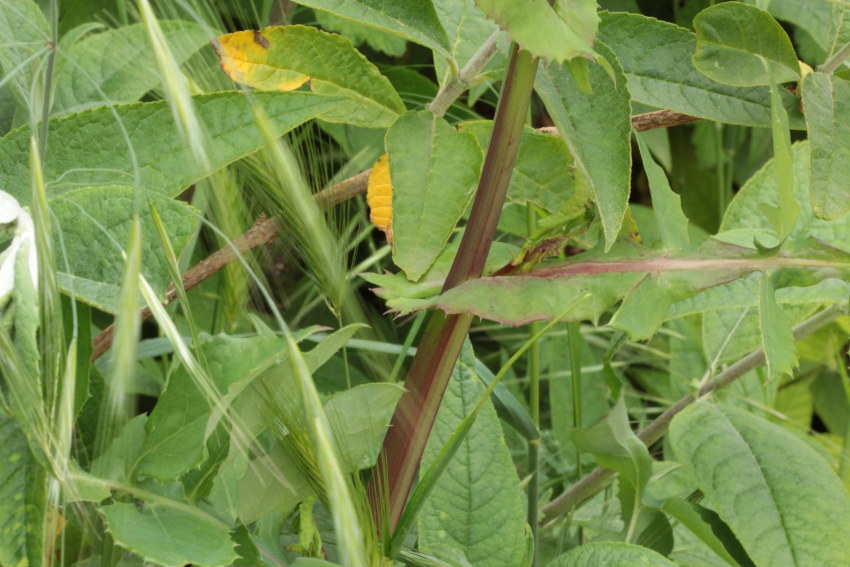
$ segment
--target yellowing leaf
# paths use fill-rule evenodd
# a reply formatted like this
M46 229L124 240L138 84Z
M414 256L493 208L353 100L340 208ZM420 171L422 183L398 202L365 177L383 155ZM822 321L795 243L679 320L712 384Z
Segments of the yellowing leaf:
M389 172L388 157L385 153L375 163L369 178L367 192L367 203L371 210L370 220L375 227L387 234L388 243L392 246L392 186Z
M266 59L270 44L260 31L248 30L222 36L216 40L215 47L219 55L222 70L232 79L238 83L249 85L260 90L279 90L288 91L296 89L309 80L311 76L289 70L277 68L267 64L258 64L254 62Z

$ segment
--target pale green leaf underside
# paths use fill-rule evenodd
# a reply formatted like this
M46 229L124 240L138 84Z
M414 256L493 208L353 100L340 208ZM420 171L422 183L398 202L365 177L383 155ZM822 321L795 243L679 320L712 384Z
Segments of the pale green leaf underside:
M65 55L69 61L60 56L61 70L57 73L53 106L50 116L63 116L109 103L116 104L136 102L146 93L160 84L160 77L143 23L139 23L92 35L78 42L68 49ZM170 21L160 21L160 26L176 63L181 65L209 41L207 34L201 26L190 22Z
M754 6L736 2L714 6L701 12L694 20L697 36L696 51L693 56L694 67L710 78L721 83L739 87L770 85L771 81L760 60L760 56L769 62L776 81L782 83L801 79L800 69L796 54L789 38L779 23L766 12Z
M100 510L106 519L107 527L117 544L148 561L164 567L183 567L189 563L202 567L225 567L239 556L233 550L234 545L229 536L228 531L189 514L162 506L146 506L143 512L138 511L135 505L117 502Z
M128 132L137 159L141 189L173 198L190 185L214 171L257 150L265 143L255 123L252 101L262 106L274 135L279 135L334 107L344 99L300 92L254 93L250 100L240 92L232 91L194 97L197 115L207 134L207 154L212 168L207 169L194 158L191 149L178 133L170 107L166 101L125 105L115 109ZM109 107L101 108L51 120L47 153L43 168L48 197L55 197L76 187L112 184L134 185L133 165L125 138ZM28 126L16 130L0 139L0 185L24 207L30 204L29 149L31 132Z
M392 0L298 0L299 4L322 10L326 10L344 18L356 21L431 48L445 58L450 58L451 45L448 38L438 18L431 0L410 0L403 2Z
M687 30L665 22L635 14L603 12L598 38L612 49L623 67L632 99L651 106L673 110L684 114L726 123L760 127L770 127L770 93L767 87L734 87L715 82L701 73L694 67L691 58L696 48L696 37ZM792 129L805 129L805 120L799 110L799 101L789 92L780 92L784 106L788 112Z
M484 155L472 133L457 132L446 120L427 111L410 111L402 116L387 132L386 144L393 190L392 194L393 260L412 281L417 281L428 269L445 245L458 221L471 200L477 184Z
M487 400L484 407L452 460L440 478L419 516L419 549L425 553L459 550L470 563L479 567L515 567L522 564L525 551L525 514L521 504L519 481L504 439L500 423L491 401ZM438 413L421 462L422 470L427 470L456 429L476 405L486 388L475 372L475 361L471 343L467 340L455 367Z
M128 241L134 213L137 209L136 193L133 188L124 186L107 186L75 189L51 200L50 204L63 240L69 263L67 270L63 260L58 261L60 287L68 293L72 290L79 299L104 311L114 313L118 311L120 288L125 267L121 247ZM144 206L139 209L142 222L142 273L157 294L163 294L171 280L167 262L148 207ZM158 200L156 206L169 234L172 247L178 256L196 230L199 220L189 205L174 200ZM55 237L55 247L60 250L58 233Z
M850 171L846 168L850 160L850 83L837 77L818 73L810 73L803 82L803 103L808 126L811 151L810 160L810 187L811 203L817 217L827 220L834 220L846 214L850 208Z
M670 441L677 456L719 515L729 526L757 565L767 567L816 567L841 564L846 558L847 536L850 531L850 497L829 465L806 444L777 426L753 415L730 407L701 403L686 409L673 420L670 431Z
M598 567L603 565L607 567L674 567L675 564L653 551L644 547L624 543L606 542L592 542L575 548L569 552L558 557L550 563L548 567Z
M619 231L628 203L631 174L631 114L630 97L623 72L612 52L604 44L598 43L597 51L611 63L617 85L600 65L590 65L590 80L594 90L593 94L585 94L579 89L568 68L552 65L537 71L536 88L566 143L576 159L577 175L583 175L591 186L602 222L606 239L606 247L610 249Z

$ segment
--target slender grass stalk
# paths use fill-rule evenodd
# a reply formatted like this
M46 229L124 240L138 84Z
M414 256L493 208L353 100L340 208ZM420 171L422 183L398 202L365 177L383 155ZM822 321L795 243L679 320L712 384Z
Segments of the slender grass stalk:
M126 3L127 0L115 0L119 23L123 26L127 26L129 22L128 17Z
M527 448L529 473L531 477L527 489L528 508L527 513L527 520L531 530L534 546L531 567L537 567L538 559L539 503L539 444L530 441ZM540 401L540 373L539 369L540 357L539 343L535 341L529 350L528 365L528 377L530 393L530 407L532 420L535 427L539 429ZM527 227L527 234L529 238L537 232L537 213L535 204L528 201L526 205ZM535 321L528 324L529 335L533 337L538 333L539 323Z
M48 126L51 104L56 55L56 47L58 44L58 4L57 0L51 0L51 39L44 79L44 87L42 112L40 117L41 123L39 138L39 154L42 161L44 161L47 147Z
M405 384L407 390L398 403L382 447L376 473L386 478L390 529L394 530L401 516L448 381L472 321L472 315L457 315L445 316L435 311L428 322ZM505 77L494 123L493 133L470 217L457 255L445 283L443 291L482 275L487 256L494 237L513 169L539 61L513 43L510 61ZM374 509L379 501L378 484L370 481L369 497Z
M567 322L569 350L570 355L574 421L574 428L578 429L582 427L582 348L583 339L581 335L579 322ZM581 480L583 474L581 457L581 453L577 449L576 454L576 461L577 479ZM579 545L583 544L584 536L583 529L579 527L578 535L579 537Z
M388 380L390 382L394 382L399 372L417 334L427 314L425 311L421 311L416 317L406 337Z

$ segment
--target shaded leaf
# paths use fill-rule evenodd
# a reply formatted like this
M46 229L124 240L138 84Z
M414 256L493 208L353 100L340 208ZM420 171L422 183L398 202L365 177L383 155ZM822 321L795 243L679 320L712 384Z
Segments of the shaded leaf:
M686 527L731 566L736 567L754 567L752 561L729 528L716 513L699 505L677 497L673 497L666 500L661 509L666 513Z
M443 119L427 111L410 111L402 116L387 132L386 142L392 186L393 242L393 260L412 281L418 281L431 265L445 245L455 226L471 200L477 184L483 160L483 154L474 136L468 133L458 132Z
M768 277L762 277L760 284L759 306L760 324L768 371L768 379L773 380L784 374L792 374L792 370L799 365L795 351L795 340L789 323L776 301L773 286Z
M681 209L681 197L672 191L666 174L662 168L656 164L650 153L644 140L638 135L637 139L640 152L649 183L653 206L661 240L668 249L680 249L688 246L690 242L688 231L688 220Z
M777 83L782 83L801 79L799 63L790 39L780 25L764 10L747 4L734 2L713 6L703 11L693 19L697 35L696 51L693 56L693 64L701 72L715 81L734 86L760 86L774 83L760 59L767 60Z
M281 446L277 442L267 455L259 457L251 462L246 475L238 481L238 517L245 523L251 523L275 511L291 513L297 504L314 493L308 479L301 473Z
M18 105L18 109L29 109L31 104L35 113L40 113L42 102L40 98L43 88L33 88L33 81L41 80L36 75L40 62L38 57L26 63L31 57L44 47L51 36L49 27L43 13L32 0L5 0L0 6L0 41L4 46L0 51L0 62L5 76L11 76L8 83ZM31 101L32 93L36 93L36 99Z
M356 48L365 42L373 49L394 57L400 57L404 55L407 45L407 39L382 32L351 20L342 18L332 13L321 10L314 10L316 20L320 27L328 31L336 32L350 40Z
M323 114L321 118L330 122L340 122L371 128L385 128L391 126L398 116L405 112L405 107L392 85L345 37L298 25L266 28L260 32L249 30L228 34L212 40L224 72L236 82L262 90L292 91L311 79L311 89L318 94L343 96L350 100Z
M800 567L840 564L846 553L847 535L850 531L850 496L828 464L802 441L787 433L780 427L741 410L703 402L691 406L676 416L671 424L670 441L677 456L719 515L733 531L756 565L772 566L789 565Z

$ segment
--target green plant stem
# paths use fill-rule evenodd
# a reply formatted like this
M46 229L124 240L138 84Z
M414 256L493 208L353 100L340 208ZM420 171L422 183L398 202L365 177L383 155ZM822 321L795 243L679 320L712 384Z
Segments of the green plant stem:
M831 74L841 66L850 56L850 42L848 42L823 64L817 70L826 74Z
M457 99L473 82L498 50L496 42L501 30L497 30L479 49L459 73L458 75L443 86L429 106L429 110L438 116L442 116Z
M569 350L570 355L574 421L573 426L577 429L582 428L582 340L579 322L567 322ZM581 454L577 449L576 454L577 479L580 481L583 475ZM580 526L578 531L579 545L583 545L584 535L583 530Z
M416 316L403 344L401 351L395 363L388 381L392 383L394 382L412 345L412 343L420 328L426 316L427 312L423 311Z
M116 4L118 19L121 25L125 26L129 24L128 17L126 6L126 0L116 0Z
M342 350L345 376L346 386L346 390L350 390L351 388L350 372L349 367L347 353L347 346L343 346ZM338 320L340 329L344 328L342 317L341 315Z
M51 105L51 94L53 87L53 81L55 68L56 50L58 43L58 4L57 0L51 0L52 21L51 24L51 43L45 73L43 100L39 138L39 155L43 164L45 158L49 128L49 117Z
M538 559L539 505L539 445L534 442L528 442L528 466L531 477L527 488L528 506L527 520L531 530L534 546L531 567L537 567ZM531 415L534 425L539 429L540 398L539 343L535 341L529 350L528 369L528 374L530 390L530 403ZM527 222L527 234L530 238L537 232L537 213L535 204L530 202L526 204ZM534 337L539 332L539 323L535 321L528 324L529 336Z
M616 474L613 470L596 467L593 471L542 509L544 516L541 521L545 526L560 516L568 512L606 486ZM741 359L703 386L698 393L700 399L716 390L729 385L748 372L765 363L766 359L764 349L760 348ZM691 395L684 397L667 410L637 435L648 447L658 441L667 431L672 420L676 415L696 401ZM837 319L844 312L839 304L827 308L794 327L793 332L795 340L800 340Z
M718 196L718 223L722 222L723 217L728 206L728 197L726 188L725 173L725 159L726 155L723 142L723 125L718 122L715 126L716 171Z
M379 482L370 482L368 493L374 514L380 515L383 508L388 511L389 518L376 517L376 524L394 530L402 513L449 378L473 319L472 315L444 315L436 311L429 319L405 384L406 391L397 405L372 479L387 478L387 485L384 489ZM507 192L532 91L538 63L529 53L512 44L510 62L506 73L494 122L493 132L471 214L456 257L445 283L443 292L482 274Z

